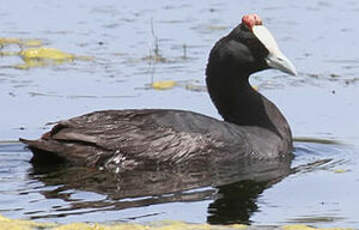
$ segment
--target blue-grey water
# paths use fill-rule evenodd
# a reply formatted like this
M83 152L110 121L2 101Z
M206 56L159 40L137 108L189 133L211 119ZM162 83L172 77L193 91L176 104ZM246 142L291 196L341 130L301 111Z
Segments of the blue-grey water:
M356 24L359 18L359 2L355 1L218 1L127 1L86 1L2 0L0 4L1 38L16 38L24 40L41 40L45 46L80 56L89 56L91 60L76 59L71 62L21 70L13 67L24 62L20 56L0 56L0 214L13 218L33 218L38 220L63 222L80 221L127 221L144 222L156 220L172 219L198 223L211 222L215 216L218 223L227 223L228 219L259 225L280 225L288 223L302 223L322 227L359 227L358 201L359 183L358 157L359 141L359 39L359 29ZM112 208L118 200L108 192L71 186L60 181L48 183L49 174L36 171L30 163L31 153L16 141L19 137L36 138L49 129L46 123L101 109L148 108L172 108L190 110L220 118L204 89L204 71L209 51L215 42L239 23L244 14L254 12L260 15L277 40L282 50L296 66L299 74L295 78L276 71L264 71L252 77L252 84L280 107L290 123L295 137L296 156L291 165L294 173L258 191L248 210L244 211L247 216L239 218L241 209L228 206L224 211L213 207L219 200L215 187L203 187L193 192L196 198L166 200L155 197L162 202L153 202L153 197L120 199L122 205L128 201L133 205L126 208ZM151 81L175 80L179 84L172 89L159 91L148 87ZM11 43L0 50L16 52L23 48ZM156 61L149 58L156 51L156 43L162 59ZM134 199L146 200L150 203L130 202ZM222 199L225 205L234 200ZM236 186L232 186L231 193L236 194ZM238 194L235 201L244 202Z

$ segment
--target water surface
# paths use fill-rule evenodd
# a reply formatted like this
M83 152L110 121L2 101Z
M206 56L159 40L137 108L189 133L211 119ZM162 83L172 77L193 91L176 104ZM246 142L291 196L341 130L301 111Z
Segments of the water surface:
M23 62L20 56L2 56L0 66L0 103L1 109L0 156L1 160L0 183L0 211L3 215L14 218L31 218L61 222L100 220L104 222L117 220L143 222L155 220L171 219L199 223L229 223L237 222L263 225L291 223L303 223L327 227L342 226L357 227L359 218L356 205L359 174L357 170L359 138L358 100L359 90L358 28L355 24L358 18L359 4L355 1L303 1L299 2L279 1L273 2L251 1L244 2L200 1L188 3L161 0L152 2L136 0L128 2L109 1L70 1L52 2L39 0L31 3L19 0L6 2L6 6L0 9L2 28L1 37L40 40L47 47L52 47L72 54L93 57L92 61L76 60L61 64L23 70L12 67ZM277 71L266 71L252 76L252 82L265 95L277 104L290 122L296 141L295 159L290 163L290 174L265 183L231 183L227 186L205 186L182 193L172 193L166 196L153 195L127 198L113 196L114 188L105 186L96 189L89 186L79 187L70 182L61 168L51 174L48 170L38 171L29 163L32 154L20 144L12 142L20 137L36 138L49 128L46 123L101 109L146 108L171 108L191 110L219 118L204 89L204 71L209 50L218 39L240 22L242 14L255 12L262 16L264 22L274 35L283 51L295 64L300 75L291 77ZM149 89L148 83L171 79L180 83L172 89L161 91ZM17 52L22 48L16 45L4 46L3 51ZM156 53L156 46L161 58L155 60L148 57ZM50 180L60 175L65 176L63 181Z

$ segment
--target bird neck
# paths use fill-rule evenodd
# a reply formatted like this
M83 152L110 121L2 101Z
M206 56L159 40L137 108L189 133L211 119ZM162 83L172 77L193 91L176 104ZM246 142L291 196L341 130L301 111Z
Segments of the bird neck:
M285 118L276 106L252 87L249 82L249 74L245 74L244 76L215 76L207 75L206 82L207 80L207 85L210 96L218 111L224 119L225 121L233 123L240 126L251 126L264 128L276 134L281 138L286 139L290 143L292 139L291 132L288 124Z

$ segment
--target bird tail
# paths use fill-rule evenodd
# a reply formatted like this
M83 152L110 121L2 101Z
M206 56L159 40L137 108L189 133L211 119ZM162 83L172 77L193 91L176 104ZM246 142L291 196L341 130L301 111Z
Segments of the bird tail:
M48 143L53 141L51 141L42 139L32 140L24 139L19 137L19 141L27 145L27 149L28 148L33 152L33 156L31 160L31 163L42 164L48 164L63 163L67 160L62 156L61 157L62 154L57 151L58 149L56 150L55 146L57 146L56 143L50 143L52 144Z

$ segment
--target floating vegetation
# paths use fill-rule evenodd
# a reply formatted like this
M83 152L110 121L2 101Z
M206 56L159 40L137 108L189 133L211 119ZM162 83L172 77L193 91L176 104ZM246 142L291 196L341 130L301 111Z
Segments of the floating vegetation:
M343 230L347 229L348 230L352 228L316 228L308 226L302 224L298 224L296 225L290 225L284 226L280 229L285 230Z
M180 81L170 80L165 80L161 81L155 81L149 84L146 84L144 88L138 88L141 89L148 89L163 90L167 90L172 89L175 87L177 87L185 89L190 91L199 92L207 92L207 87L204 85L197 82L199 81L193 80Z
M0 51L0 56L17 56L18 54L18 52L8 51Z
M75 58L75 56L71 54L63 52L60 50L53 48L39 47L41 48L30 48L19 52L19 56L21 56L25 63L16 65L14 67L18 69L28 69L34 67L38 67L45 66L51 64L60 64L66 62L72 62Z
M0 215L0 230L6 230L10 229L17 230L36 230L40 229L45 230L195 230L193 229L202 230L230 230L235 229L239 230L248 228L248 226L246 225L237 224L221 226L220 225L198 224L190 224L178 221L165 221L159 222L143 225L144 224L128 223L105 224L89 223L72 223L63 225L51 223L40 223L32 221L22 220L14 220L6 218Z
M335 173L338 174L349 172L349 170L345 169L336 169L332 171Z
M100 224L96 223L72 223L68 224L42 223L33 221L25 220L15 220L4 217L0 215L0 230L6 230L10 229L15 230L48 230L245 230L269 230L267 229L274 230L327 230L334 229L339 230L350 229L348 228L316 228L301 224L288 225L284 226L250 226L241 224L221 225L199 224L192 224L179 221L165 221L155 222L147 224L127 223Z
M28 41L24 41L23 45L29 47L36 47L44 45L42 44L44 43L40 40L26 40Z
M51 229L49 228L54 227L57 225L50 223L39 223L31 221L25 220L13 220L0 215L0 230L10 230L8 229L15 230L21 230L40 229Z
M207 86L205 85L199 84L198 82L194 81L189 81L184 84L184 88L187 90L197 92L207 92Z
M55 48L43 47L43 41L34 39L25 40L14 38L0 38L0 47L1 49L8 45L16 45L20 47L20 51L0 51L0 56L17 56L21 57L24 63L11 66L17 69L26 70L35 67L41 67L50 65L61 64L67 62L71 62L75 60L91 61L94 57L84 56L77 56L73 54L67 53Z
M157 81L152 83L151 86L153 89L160 90L164 90L173 88L177 84L176 81L170 80L166 80L168 81Z
M150 62L159 63L165 63L169 62L168 59L167 59L159 54L154 53L156 54L154 54L150 53L150 55L143 57L142 60Z
M151 24L151 34L153 38L153 47L151 47L149 51L149 55L141 59L147 61L150 63L154 62L155 63L160 62L164 63L168 62L168 60L160 54L159 41L154 29L153 19L152 17L150 22Z
M21 40L16 38L0 38L0 45L2 49L5 45L16 44L18 45L21 44Z
M66 53L60 50L53 48L39 47L41 48L31 48L21 51L19 55L23 57L23 59L46 59L60 61L72 60L74 59L74 55Z
M44 45L42 44L44 43L40 40L36 39L32 39L24 40L16 38L10 38L0 37L0 47L2 48L8 45L18 45L20 48L25 47L36 47Z

